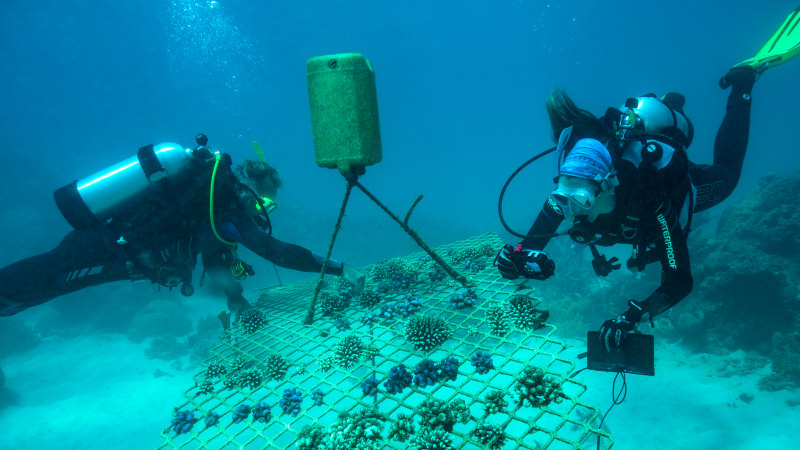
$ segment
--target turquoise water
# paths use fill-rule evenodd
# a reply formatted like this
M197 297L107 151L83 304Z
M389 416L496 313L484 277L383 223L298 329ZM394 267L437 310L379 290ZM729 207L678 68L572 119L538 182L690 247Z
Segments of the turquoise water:
M252 157L251 141L258 140L285 181L274 220L276 237L324 252L345 187L339 173L314 165L304 63L313 56L352 51L367 55L376 69L384 159L360 180L400 215L419 194L425 194L410 223L433 246L493 231L513 243L496 218L496 200L500 187L515 166L552 144L542 100L554 86L563 87L585 108L597 114L645 92L682 91L697 133L690 152L695 162L710 162L713 141L727 98L715 82L732 64L753 54L797 2L612 2L433 2L279 1L47 1L36 3L6 0L0 13L0 81L3 87L0 130L3 145L0 178L7 186L0 191L0 266L52 248L70 228L52 203L52 190L133 155L144 144L173 141L192 146L195 133L207 133L214 148L231 153L235 160ZM177 362L146 358L148 343L132 344L125 339L126 323L152 297L178 299L177 293L154 293L144 284L124 283L87 290L0 322L0 364L6 376L0 407L1 448L27 442L34 447L84 448L90 436L97 447L152 448L191 379L197 362L185 354ZM759 392L758 380L767 375L770 332L765 330L759 343L737 354L737 339L726 348L711 347L696 335L663 334L661 350L676 377L694 377L683 385L660 374L609 416L618 448L636 448L643 441L664 448L685 448L693 435L701 448L715 448L718 443L756 447L740 429L749 424L781 445L782 425L797 418L795 389ZM769 70L755 86L750 144L742 180L730 200L711 212L715 217L754 188L765 173L790 174L800 167L797 149L800 92L793 84L800 76L800 61ZM622 308L629 290L649 291L658 278L602 280L570 266L588 268L588 261L568 256L565 244L557 258L563 281L580 285L579 294L603 290L604 305L572 295L552 299L551 317L573 338ZM418 251L413 242L373 204L355 192L333 254L357 267ZM549 160L527 170L507 194L506 217L516 229L527 229L550 187L551 169ZM206 286L184 304L194 325L225 308L221 294ZM279 283L271 264L249 256L259 275L245 282L248 298L257 298L256 289ZM716 414L684 413L688 400L677 402L674 391L700 400ZM664 327L693 323L693 312L680 310L665 318ZM591 400L599 407L607 406L609 380L601 379ZM313 274L279 271L283 283L308 279ZM625 422L646 416L652 419L632 432ZM751 404L737 399L742 391L756 396ZM764 423L764 415L776 416L775 424ZM658 415L635 414L657 407ZM714 268L699 273L712 278ZM150 433L152 440L133 439Z

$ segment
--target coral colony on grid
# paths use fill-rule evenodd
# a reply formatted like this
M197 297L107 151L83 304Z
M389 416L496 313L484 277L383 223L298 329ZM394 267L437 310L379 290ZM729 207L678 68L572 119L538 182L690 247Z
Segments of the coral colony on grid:
M203 416L197 411L176 409L168 430L177 435L202 432L193 428L196 422L203 420L203 430L224 427L224 423L254 426L274 421L270 404L277 404L283 416L296 417L313 408L328 408L323 389L310 390L310 402L304 403L303 393L296 387L285 387L285 383L314 372L324 374L333 370L347 372L366 366L371 369L352 390L362 389L358 396L363 403L387 395L401 400L409 389L428 396L411 410L396 413L394 419L375 409L355 407L339 413L336 422L326 427L316 422L304 425L297 435L295 447L302 450L325 448L382 448L387 439L418 449L452 449L454 425L473 423L467 439L486 448L499 450L508 441L504 427L485 421L498 414L509 414L507 397L512 397L516 407L543 407L566 398L559 382L538 367L526 366L508 392L496 389L486 390L481 398L484 414L481 418L472 417L464 399L457 397L445 402L429 395L439 384L457 382L461 362L455 355L445 356L438 362L425 356L439 350L457 332L471 336L487 335L504 337L513 325L520 330L535 330L544 326L548 312L537 309L539 301L526 295L511 295L506 301L480 305L478 292L472 287L453 288L444 270L426 256L408 260L394 259L377 264L371 269L367 288L355 296L351 285L341 281L333 291L323 291L318 300L318 311L323 319L313 335L326 340L327 350L316 355L316 361L291 362L278 352L268 351L254 358L242 351L207 363L196 379L194 397L221 395L227 389L249 394L256 402L240 402L227 411L216 408ZM379 366L383 344L364 332L375 324L392 327L397 344L421 357L413 368L404 364ZM451 310L482 308L483 323L454 327L440 310L428 307L415 289L430 291L435 286L445 286L449 293L439 307ZM480 245L448 253L451 263L462 265L464 271L471 273L483 271L495 250L491 247ZM233 330L253 339L267 335L271 332L266 310L252 308L242 313ZM492 356L488 351L477 349L470 357L466 376L481 377L496 369ZM226 423L219 420L225 415L229 416ZM337 390L349 388L340 383ZM294 373L287 377L291 365Z

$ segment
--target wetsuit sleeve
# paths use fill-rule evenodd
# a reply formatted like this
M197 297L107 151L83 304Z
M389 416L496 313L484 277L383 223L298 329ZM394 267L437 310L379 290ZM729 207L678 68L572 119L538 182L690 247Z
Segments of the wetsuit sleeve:
M248 218L237 221L235 225L241 238L242 245L262 257L282 267L305 272L317 272L321 271L324 258L300 246L278 240L257 226L253 219ZM328 264L327 273L334 275L341 275L343 266L341 262L331 259Z
M651 319L667 310L679 302L689 294L693 287L693 279L691 273L690 260L687 242L687 234L681 230L677 223L677 218L674 213L666 212L656 212L652 225L657 229L654 252L658 257L662 267L662 277L660 286L643 302L644 312L649 313ZM674 226L669 226L671 221Z
M548 197L541 209L536 219L527 234L527 237L521 243L524 248L535 250L543 250L551 238L551 234L555 233L564 218L563 213Z

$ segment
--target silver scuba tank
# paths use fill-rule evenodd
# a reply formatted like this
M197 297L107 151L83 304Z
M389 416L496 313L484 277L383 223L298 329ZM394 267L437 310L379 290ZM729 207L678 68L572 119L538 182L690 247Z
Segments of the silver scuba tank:
M79 229L103 222L124 210L139 197L157 188L159 183L166 180L180 178L193 159L193 150L174 143L166 142L140 148L136 155L89 176L71 183L55 191L54 196L57 206L64 217L74 228Z

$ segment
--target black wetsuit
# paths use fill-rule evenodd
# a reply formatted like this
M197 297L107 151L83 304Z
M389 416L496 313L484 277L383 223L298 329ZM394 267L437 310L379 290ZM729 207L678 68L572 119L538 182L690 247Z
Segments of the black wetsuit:
M576 223L571 231L577 235L596 239L596 245L630 244L634 245L634 254L628 262L628 268L641 270L645 265L659 261L662 268L662 283L643 303L644 312L649 312L651 318L675 305L692 291L693 284L687 240L692 213L703 211L718 204L730 195L738 182L742 168L748 140L750 117L750 85L743 89L735 86L729 97L726 113L715 140L713 165L698 165L690 162L684 150L653 139L629 143L614 162L619 181L616 191L616 206L611 213L601 215L593 222ZM543 250L550 238L544 236L556 232L564 218L560 210L549 202L545 203L526 237L522 242L523 247L535 250ZM661 157L654 161L643 161L641 147L653 143L661 147Z
M232 307L246 304L241 287L231 272L232 249L215 237L211 229L209 215L209 199L211 164L207 161L194 170L200 170L191 185L158 194L163 196L145 205L137 204L136 208L147 213L123 219L116 219L88 228L72 231L52 251L22 260L0 269L0 316L10 315L62 295L95 285L122 280L147 279L166 286L191 285L191 273L197 261L197 255L201 255L204 269L224 290ZM215 185L214 211L217 230L223 239L240 244L262 257L280 266L301 271L321 271L322 258L299 246L278 240L266 231L266 221L244 211L238 198L242 189L231 169L230 158L225 154L218 169ZM331 261L328 268L330 274L341 275L342 263Z

